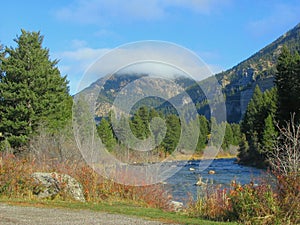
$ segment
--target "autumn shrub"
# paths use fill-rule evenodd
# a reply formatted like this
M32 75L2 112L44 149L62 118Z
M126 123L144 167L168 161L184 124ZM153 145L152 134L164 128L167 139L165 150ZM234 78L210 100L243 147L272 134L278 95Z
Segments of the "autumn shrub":
M187 212L190 216L197 217L214 220L223 221L228 219L228 212L231 211L231 205L227 194L228 190L227 189L223 189L219 186L215 186L209 185L211 186L206 186L201 189L200 190L197 194L197 199L193 201L192 197L188 203Z
M255 185L252 181L251 183L243 186L235 183L232 184L232 187L228 195L231 205L231 212L229 212L230 218L233 220L237 220L243 224L278 224L278 220L277 216L279 211L279 204L277 196L270 184L264 183L259 185Z
M29 161L25 159L19 159L12 154L0 154L0 195L10 197L15 197L17 198L22 197L27 198L31 198L33 189L35 185L31 175L34 171L34 161Z
M283 224L300 224L300 174L299 172L297 173L292 173L284 175L275 173L277 179L275 180L277 181L276 192L278 200L279 209L280 209L277 216L282 223Z
M195 201L190 201L186 212L191 216L220 221L236 221L242 224L260 224L264 225L283 224L300 224L300 176L295 174L288 176L276 176L273 172L273 179L271 181L266 178L261 180L259 185L255 184L251 182L245 185L241 185L233 180L229 189L222 189L216 186L204 187Z
M11 198L34 198L33 194L34 190L41 188L37 182L32 179L31 174L35 172L56 172L62 174L67 174L75 178L78 182L82 184L84 194L86 201L95 203L103 201L123 201L145 206L165 209L169 209L169 195L164 188L160 185L133 186L116 183L113 181L102 177L89 166L82 161L77 162L67 160L63 162L59 160L46 158L37 161L31 157L18 158L12 154L1 154L0 156L0 196L5 196ZM64 191L65 187L62 181L60 188L62 190L58 197L62 200L71 200Z

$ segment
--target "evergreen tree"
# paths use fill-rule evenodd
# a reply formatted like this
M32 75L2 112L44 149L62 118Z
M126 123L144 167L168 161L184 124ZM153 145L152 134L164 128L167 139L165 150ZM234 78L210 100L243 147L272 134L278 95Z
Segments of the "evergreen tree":
M240 161L241 162L243 163L248 161L249 159L249 147L248 143L246 139L246 135L244 134L242 134L240 143L239 144L239 150L238 157Z
M149 112L149 123L153 118L157 117L161 117L157 111L153 108L151 108Z
M255 89L253 96L249 103L242 122L241 125L241 129L244 134L249 145L247 155L241 154L241 162L248 164L259 166L263 166L264 163L267 156L266 156L264 148L264 135L266 126L264 122L269 122L270 118L266 120L269 116L269 115L273 115L276 111L276 105L277 93L275 88L272 89L263 93L260 90L258 86ZM243 158L244 155L247 158Z
M224 137L225 125L226 127L225 123L218 123L216 119L217 118L211 117L210 124L211 134L210 136L211 146L220 147L219 145L221 145L223 141Z
M300 55L296 52L293 56L286 46L284 46L280 55L278 59L277 69L277 73L275 77L275 83L277 88L278 94L278 107L277 114L278 120L280 125L284 125L285 121L289 121L291 119L291 115L295 113L295 122L298 123L300 122L300 94L299 96L300 90Z
M263 121L264 119L262 116L263 98L263 94L258 86L256 86L254 90L254 92L252 98L249 103L243 119L241 129L242 127L242 132L246 134L247 140L255 131L262 130L264 126L260 123L256 123L259 121Z
M200 151L204 149L206 147L207 143L207 139L209 132L209 126L208 121L205 116L201 115L199 117L199 126L200 128L198 141L197 146L197 150Z
M176 148L181 134L181 126L179 117L175 115L171 114L166 117L166 126L167 128L166 135L163 141L162 146L164 147L165 151L169 153L173 152Z
M0 132L2 132L10 143L12 147L18 148L27 143L30 135L34 134L41 123L47 127L49 131L54 132L64 126L71 117L71 113L72 99L68 93L68 82L65 77L61 77L60 73L57 67L58 60L51 61L49 57L49 50L42 47L43 37L39 32L28 32L21 30L22 34L14 40L18 46L15 48L6 48L4 53L8 56L4 58L1 64L0 93L0 116L2 121L0 125Z
M241 134L240 125L235 123L231 124L232 134L233 132L233 138L232 145L237 146L238 146L241 140Z
M147 107L143 106L141 107L140 107L134 115L130 124L133 134L138 138L142 140L147 138L150 134L149 125L149 111Z
M164 120L158 116L160 115L155 110L151 110L150 113L150 117L152 117L150 122L150 129L151 133L154 138L155 144L155 146L159 146L162 142L165 136L167 128L166 129L166 124L160 120Z
M265 126L263 134L262 144L264 153L266 154L272 151L273 151L275 142L278 135L277 131L275 128L274 123L274 119L271 113L265 120Z
M233 140L233 133L231 127L231 125L226 122L225 125L226 123L225 133L222 145L223 150L228 150L230 146L231 144L232 146Z
M109 151L113 150L113 149L116 144L116 140L114 137L114 135L111 126L106 118L102 118L98 126L97 125L97 130L98 134L100 137L102 142L106 147Z

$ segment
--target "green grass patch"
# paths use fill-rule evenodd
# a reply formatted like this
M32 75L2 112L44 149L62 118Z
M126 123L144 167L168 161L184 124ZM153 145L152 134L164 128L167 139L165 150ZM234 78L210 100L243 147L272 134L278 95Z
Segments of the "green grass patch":
M167 212L159 209L151 208L147 208L124 202L112 202L90 203L84 203L65 201L61 201L57 200L53 201L47 200L32 200L16 199L0 198L0 202L13 205L25 206L57 208L61 208L75 210L90 210L94 211L105 212L115 214L121 214L130 216L134 216L150 220L156 220L161 221L167 223L190 224L196 224L213 225L217 224L226 225L233 225L238 223L224 222L217 222L199 219L200 218L193 218L188 216L183 213Z

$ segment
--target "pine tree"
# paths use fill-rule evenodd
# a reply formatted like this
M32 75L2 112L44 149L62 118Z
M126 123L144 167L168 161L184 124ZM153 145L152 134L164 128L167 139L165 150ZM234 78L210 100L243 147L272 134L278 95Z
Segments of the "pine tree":
M130 123L131 129L134 135L138 138L142 140L147 138L150 134L149 125L149 111L147 107L143 106L141 107L140 107L134 115Z
M211 117L210 121L211 133L210 138L210 142L211 146L220 147L221 143L222 144L224 137L224 133L226 124L224 123L218 123L216 119L217 118Z
M166 117L166 123L167 129L165 137L163 141L162 145L166 151L166 152L170 153L174 151L176 149L181 133L181 126L179 117L175 115L171 114Z
M106 118L102 118L98 126L97 125L97 130L98 134L100 137L102 142L106 147L109 151L113 150L113 149L116 144L116 140L114 137L114 135L111 126Z
M249 147L248 143L246 139L246 135L244 134L242 134L240 144L239 142L238 157L240 161L240 162L244 162L249 160Z
M158 147L162 142L166 134L166 129L167 131L166 124L167 123L161 121L165 119L163 117L162 119L158 112L154 109L151 109L149 113L150 127L151 134L153 137L155 142L155 146Z
M200 128L198 141L197 146L197 150L200 151L204 149L206 147L207 143L208 136L209 132L209 128L208 121L205 116L201 115L199 117L199 126Z
M232 145L237 146L238 146L241 140L241 134L240 125L235 123L231 124L231 126L233 134L233 138Z
M224 150L228 150L230 146L231 144L232 146L233 140L233 133L231 127L231 125L226 122L225 134L224 137L222 145L222 147Z
M263 121L262 115L263 99L263 94L260 89L257 85L254 90L253 96L248 105L241 125L242 132L246 134L246 135L248 141L249 136L251 136L253 132L258 131L263 129L263 125L260 123L261 124L256 123L259 121Z
M288 122L291 118L291 115L295 113L295 121L297 124L300 120L300 95L299 97L300 89L300 57L298 53L292 55L285 45L278 59L277 69L277 73L275 77L275 83L277 88L278 94L278 104L277 117L280 125L284 125L287 120Z
M72 99L68 93L68 82L65 77L61 77L60 73L57 67L58 60L51 61L49 55L49 50L42 47L43 37L39 32L28 32L21 30L22 34L14 40L18 46L15 48L6 48L4 53L8 56L3 59L1 64L0 97L0 119L1 117L0 131L10 143L13 148L18 148L27 143L30 136L35 133L39 125L43 124L52 132L63 127L71 117L71 113Z
M267 156L264 152L264 135L266 127L265 123L269 121L268 117L276 112L276 108L277 94L276 87L264 93L261 92L258 86L255 89L253 96L249 103L242 122L241 127L242 132L245 134L247 142L249 143L249 149L247 153L247 158L242 158L243 154L241 154L241 161L247 164L255 165L259 166L263 166L264 163Z
M274 145L276 141L276 139L278 135L277 131L275 128L274 123L274 119L272 114L270 114L265 120L265 126L263 134L263 138L262 142L263 150L264 154L267 154L274 150Z

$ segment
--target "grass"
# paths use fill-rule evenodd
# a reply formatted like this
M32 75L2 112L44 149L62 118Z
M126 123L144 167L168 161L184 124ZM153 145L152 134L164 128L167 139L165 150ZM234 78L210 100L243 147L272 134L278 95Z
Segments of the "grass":
M0 198L0 202L12 205L23 206L27 206L49 208L61 208L73 210L89 210L101 212L105 212L115 214L121 214L130 216L134 216L149 220L153 220L168 223L189 224L193 225L194 224L213 225L217 224L222 225L233 225L238 223L224 222L215 222L207 220L204 220L197 218L190 217L182 213L168 212L155 208L147 208L124 202L110 202L88 203L84 203L65 201L61 201L57 200L53 201L45 200L30 200L18 199Z

